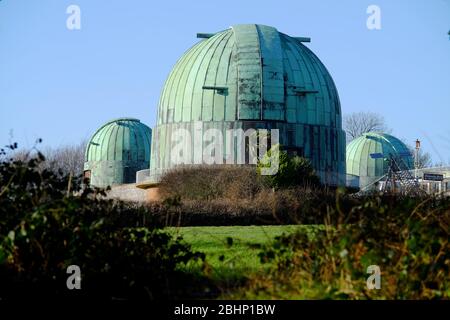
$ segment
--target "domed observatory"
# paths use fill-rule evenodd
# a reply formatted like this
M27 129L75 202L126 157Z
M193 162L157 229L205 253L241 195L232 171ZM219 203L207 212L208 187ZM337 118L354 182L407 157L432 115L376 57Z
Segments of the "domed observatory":
M358 181L359 188L363 189L374 184L382 178L388 172L389 166L388 158L392 157L401 161L405 168L410 170L414 168L414 160L411 152L405 144L397 138L391 135L383 133L374 133L366 133L350 142L347 147L346 163L347 167L347 174L349 178Z
M136 173L137 171L149 168L152 132L150 128L136 119L130 118L121 118L108 122L99 128L94 134L88 143L85 154L84 177L88 179L90 185L98 187L103 187L136 182Z
M321 61L301 42L309 42L309 38L291 37L270 26L247 24L234 26L214 34L197 34L202 40L189 49L178 61L167 78L159 100L157 125L153 132L150 180L155 181L167 170L174 167L174 142L177 138L175 132L184 131L188 138L183 140L184 147L193 149L186 155L192 164L204 163L203 152L208 142L201 138L210 129L219 130L225 138L228 131L254 129L279 129L279 141L289 152L308 158L324 183L331 185L345 185L345 134L342 129L341 108L337 90L331 76ZM220 153L224 160L219 163L227 163L229 153L236 147L233 139L228 139Z

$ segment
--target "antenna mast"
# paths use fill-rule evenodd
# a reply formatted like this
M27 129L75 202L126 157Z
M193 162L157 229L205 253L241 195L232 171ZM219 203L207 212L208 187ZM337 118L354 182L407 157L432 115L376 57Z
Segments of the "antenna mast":
M414 162L415 168L415 178L417 182L418 180L418 171L420 163L419 162L419 157L421 145L421 141L418 139L416 140L415 155L415 164Z

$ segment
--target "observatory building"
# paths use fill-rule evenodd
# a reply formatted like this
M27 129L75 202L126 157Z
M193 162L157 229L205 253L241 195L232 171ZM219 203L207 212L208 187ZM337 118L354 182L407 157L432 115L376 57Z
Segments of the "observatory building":
M410 170L414 168L414 160L411 152L405 144L397 138L391 135L383 133L366 133L350 142L347 147L347 152L346 159L348 186L357 187L363 189L377 182L388 172L389 164L388 157L394 157L404 165L404 169Z
M429 192L450 193L450 168L434 168L415 170L413 156L405 144L391 135L382 133L367 133L353 141L346 147L345 133L342 129L342 118L340 101L334 81L322 62L304 43L310 42L310 38L291 36L280 32L273 27L255 24L234 25L218 33L200 33L196 35L200 40L182 55L172 69L162 89L157 109L157 121L153 131L137 119L123 118L110 121L96 131L89 142L85 156L84 175L92 186L101 187L112 186L109 196L126 200L145 201L158 199L158 183L163 174L181 164L211 164L211 157L214 164L243 164L240 153L246 153L243 158L247 161L255 150L255 145L250 145L251 135L258 129L271 131L267 139L269 147L278 142L290 155L298 155L309 159L323 184L331 186L347 186L364 189L376 184L392 171L394 161L399 172L409 177ZM218 132L223 141L218 144L206 134L211 131ZM244 137L236 135L237 132L244 132ZM263 155L258 144L259 156ZM257 133L256 139L262 140Z
M130 118L120 118L106 123L97 130L89 141L85 153L84 177L88 179L90 185L97 187L104 187L131 183L135 183L137 171L149 168L150 162L150 149L152 132L150 128L136 119Z
M181 129L190 134L188 139L184 141L185 147L191 147L193 151L189 156L195 165L195 159L202 159L202 151L205 147L205 141L193 139L213 128L219 130L226 136L226 131L241 129L279 129L279 142L291 153L300 155L309 159L323 182L329 185L344 185L346 180L345 155L345 134L342 129L341 108L337 90L332 78L322 62L302 42L309 42L309 38L291 37L270 26L251 24L233 26L226 30L212 34L198 34L199 41L180 58L170 73L162 89L158 107L157 124L153 131L150 170L138 178L138 183L156 182L163 173L175 166L172 160L174 156L173 142L174 132ZM230 150L225 148L221 154L225 156Z

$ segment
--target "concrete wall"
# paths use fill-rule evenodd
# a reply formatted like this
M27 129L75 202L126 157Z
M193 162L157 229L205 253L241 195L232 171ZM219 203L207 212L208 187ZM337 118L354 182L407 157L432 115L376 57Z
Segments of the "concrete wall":
M108 197L116 199L126 201L141 202L162 201L160 196L158 187L153 187L145 189L138 188L135 183L131 183L133 184L129 184L117 185L113 186L109 192L108 190Z
M148 169L149 165L148 161L108 161L89 161L84 163L84 169L85 171L89 170L91 172L90 177L90 185L103 188L114 185L129 184L136 181L136 172L141 170Z
M130 184L126 184L113 186L109 192L108 190L108 197L111 198L127 201L139 202L143 202L147 201L147 190L137 188L135 183Z

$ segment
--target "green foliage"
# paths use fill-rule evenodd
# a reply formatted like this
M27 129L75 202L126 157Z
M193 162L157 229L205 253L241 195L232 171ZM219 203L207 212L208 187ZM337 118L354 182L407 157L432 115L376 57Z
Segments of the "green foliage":
M263 158L258 164L257 171L260 176L263 168L269 168L274 160L278 157L279 165L277 173L273 175L265 175L263 176L269 186L276 189L298 186L316 186L320 185L320 181L308 159L297 156L290 157L286 151L280 150L281 146L277 144L267 151Z
M303 298L358 299L450 299L450 247L449 243L450 221L450 200L430 198L425 199L380 197L358 199L350 211L340 211L342 200L338 199L337 205L328 209L330 215L338 216L337 223L327 223L325 229L311 237L304 233L297 233L278 237L274 244L265 247L259 256L264 261L270 261L278 265L269 276L255 279L254 286L271 297L281 298L287 293L293 296L298 295ZM366 284L367 275L366 270L369 265L379 265L382 273L381 290L368 290Z
M32 297L78 296L82 298L110 299L115 298L131 299L132 298L153 299L168 297L188 296L193 293L186 284L187 276L178 270L179 266L194 260L203 259L204 255L190 251L190 246L158 228L146 211L145 207L134 207L124 203L105 199L103 190L82 189L80 179L70 177L42 168L39 163L46 160L39 152L37 156L24 162L7 160L0 162L0 299ZM69 265L77 265L81 268L82 280L82 290L68 290L66 286L67 275L66 270Z

